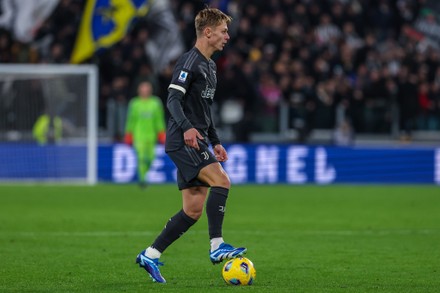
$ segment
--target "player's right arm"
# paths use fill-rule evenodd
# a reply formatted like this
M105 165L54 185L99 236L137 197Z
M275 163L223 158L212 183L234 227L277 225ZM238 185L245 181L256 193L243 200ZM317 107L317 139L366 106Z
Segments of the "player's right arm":
M182 56L178 60L174 69L172 80L168 88L167 108L170 114L178 126L182 129L184 142L187 145L194 148L199 149L198 143L197 139L203 139L203 137L192 124L188 119L183 111L183 107L185 95L191 84L193 77L193 73L190 69L193 63L187 61L190 60L194 61L195 51Z
M184 94L182 91L174 88L169 88L169 91L167 101L167 108L169 111L171 115L179 127L185 132L193 127L192 125L184 113L182 105L183 104Z
M167 108L178 126L182 129L185 143L187 145L194 148L199 149L199 147L197 139L203 139L203 137L193 126L187 118L184 113L182 105L183 103L184 93L178 89L170 88L167 101Z
M126 122L125 128L124 143L131 145L132 145L133 141L133 136L134 126L136 122L136 118L134 114L134 100L133 100L129 102L128 108Z

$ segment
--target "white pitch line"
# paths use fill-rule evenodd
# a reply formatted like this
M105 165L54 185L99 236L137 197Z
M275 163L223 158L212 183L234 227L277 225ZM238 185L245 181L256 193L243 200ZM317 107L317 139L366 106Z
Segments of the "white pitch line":
M440 230L426 229L390 229L388 230L281 230L272 230L268 231L256 230L251 231L225 230L225 234L259 235L269 236L284 235L306 235L349 236L376 236L399 235L435 235L440 234ZM69 231L47 232L33 232L29 231L25 232L5 231L7 232L0 232L0 237L128 237L135 237L152 236L156 235L161 231L87 231L81 232ZM189 231L190 234L207 234L207 231Z

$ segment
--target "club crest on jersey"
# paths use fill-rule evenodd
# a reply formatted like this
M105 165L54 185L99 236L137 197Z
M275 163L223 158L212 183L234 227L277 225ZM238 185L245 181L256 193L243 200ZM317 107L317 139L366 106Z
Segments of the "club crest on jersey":
M209 155L207 151L205 151L200 154L202 155L204 160L208 160L209 159Z
M181 82L185 82L187 78L188 74L188 72L182 70L179 75L178 80Z

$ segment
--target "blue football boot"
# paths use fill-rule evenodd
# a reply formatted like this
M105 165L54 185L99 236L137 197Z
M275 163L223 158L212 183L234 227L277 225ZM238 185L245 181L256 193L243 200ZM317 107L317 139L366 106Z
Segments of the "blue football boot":
M146 250L144 250L140 253L139 253L136 259L136 263L139 264L140 267L144 268L153 280L155 282L162 283L166 283L166 281L162 276L158 267L163 265L163 263L159 262L159 259L151 259L144 255Z
M243 247L236 248L229 244L223 243L219 246L219 248L211 252L210 253L210 259L213 264L217 264L221 262L225 259L231 259L242 255L246 253L247 249Z

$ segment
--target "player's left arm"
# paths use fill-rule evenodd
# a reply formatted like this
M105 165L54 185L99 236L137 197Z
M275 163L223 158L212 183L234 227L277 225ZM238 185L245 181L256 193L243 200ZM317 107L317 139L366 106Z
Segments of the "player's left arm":
M213 147L218 144L221 144L221 142L217 133L216 127L215 126L213 114L211 109L210 113L210 117L211 123L208 129L207 135L208 133L208 138L210 142Z
M228 156L226 151L224 147L220 144L215 144L213 148L214 154L216 158L219 162L225 162L228 160Z
M155 121L154 121L156 128L157 135L158 141L162 144L166 143L165 142L166 137L165 128L164 109L162 102L161 102L160 98L157 98L158 102L158 105L155 117Z
M136 122L136 118L134 112L135 104L133 99L129 102L126 120L125 131L124 138L124 142L129 145L133 145L133 138L134 126Z
M216 158L219 162L223 162L227 161L228 157L227 153L223 146L222 145L216 130L214 122L212 115L212 111L211 113L211 124L209 128L208 129L208 137L210 142L213 147L214 154Z

